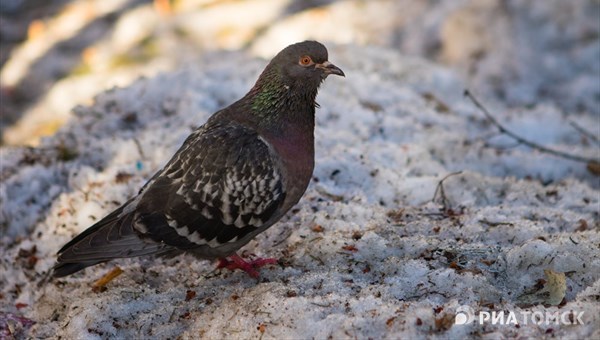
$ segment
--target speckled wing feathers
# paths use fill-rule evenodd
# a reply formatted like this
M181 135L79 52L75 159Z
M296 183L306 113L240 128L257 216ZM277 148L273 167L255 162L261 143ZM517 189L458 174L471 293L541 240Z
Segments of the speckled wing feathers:
M142 189L138 195L66 244L58 253L58 264L54 268L54 275L58 277L68 275L91 265L117 258L166 253L176 250L188 250L205 257L224 256L244 245L239 240L253 232L259 232L279 218L280 208L286 196L281 173L268 144L253 131L239 124L227 121L213 124L209 123L194 132L164 168L155 175Z
M272 159L270 148L254 131L235 123L228 122L223 124L209 124L192 134L173 158L155 178L142 190L141 197L137 203L134 218L134 228L144 235L153 239L181 249L192 249L201 246L216 248L228 242L234 242L261 227L273 216L285 198L285 194L280 170Z

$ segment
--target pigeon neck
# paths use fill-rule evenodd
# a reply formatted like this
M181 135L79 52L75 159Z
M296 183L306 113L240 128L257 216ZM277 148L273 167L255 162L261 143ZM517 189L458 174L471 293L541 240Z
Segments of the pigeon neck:
M301 133L308 130L312 131L314 128L315 100L317 93L317 88L313 89L301 84L286 83L272 79L263 82L262 76L257 83L250 91L247 96L248 101L253 118L258 128L263 127L265 131L268 131L275 134L287 134L293 132Z

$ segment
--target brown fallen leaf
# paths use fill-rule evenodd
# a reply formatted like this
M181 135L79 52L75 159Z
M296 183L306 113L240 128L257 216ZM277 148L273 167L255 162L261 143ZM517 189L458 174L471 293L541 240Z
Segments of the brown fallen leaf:
M129 181L133 176L134 175L126 172L121 171L117 173L115 177L115 181L118 183L125 183Z
M591 161L587 163L587 170L591 173L597 176L600 176L600 163L593 161Z
M585 219L581 219L577 222L579 222L579 224L578 228L575 229L576 232L582 232L588 229L588 224L586 220Z
M319 226L318 224L314 226L310 229L314 232L323 232L324 230L324 229L320 224Z
M449 329L454 325L455 319L455 315L451 314L445 314L440 317L441 318L436 318L435 321L435 329L438 331L445 331Z
M101 292L106 290L106 285L121 274L124 271L119 267L115 267L114 269L95 282L92 286L92 291L95 292Z
M192 290L187 290L186 292L185 301L188 301L196 297L196 292Z
M346 246L342 246L342 249L347 251L354 252L358 251L358 249L353 245L344 245Z

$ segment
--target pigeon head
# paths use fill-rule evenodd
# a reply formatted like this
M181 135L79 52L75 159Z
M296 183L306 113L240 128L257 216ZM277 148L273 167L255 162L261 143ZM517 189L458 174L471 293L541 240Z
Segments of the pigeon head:
M304 85L319 85L321 81L331 74L345 76L343 71L328 61L328 52L324 45L315 41L305 41L288 46L275 56L269 66L279 68L279 72L283 75L284 79L292 82L297 81L304 83Z
M273 58L262 73L254 86L243 101L252 103L252 110L260 116L270 118L274 116L284 118L281 114L288 112L295 113L314 113L315 100L319 86L326 77L331 74L345 76L342 70L327 60L328 52L324 45L315 41L304 41L286 47ZM266 121L273 121L271 118Z

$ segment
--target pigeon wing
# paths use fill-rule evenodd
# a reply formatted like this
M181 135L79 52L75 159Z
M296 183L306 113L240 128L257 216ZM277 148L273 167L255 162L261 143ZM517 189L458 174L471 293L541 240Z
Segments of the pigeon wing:
M245 244L244 237L271 224L273 217L280 213L279 209L285 198L285 192L279 165L269 144L253 130L233 122L227 122L205 126L192 134L168 164L142 190L134 218L134 229L154 240L182 250L195 249L197 253L204 253L207 257L220 256L218 251L210 250L225 246L233 252Z

